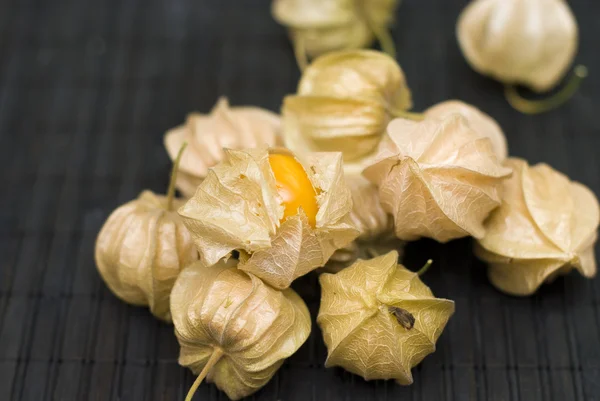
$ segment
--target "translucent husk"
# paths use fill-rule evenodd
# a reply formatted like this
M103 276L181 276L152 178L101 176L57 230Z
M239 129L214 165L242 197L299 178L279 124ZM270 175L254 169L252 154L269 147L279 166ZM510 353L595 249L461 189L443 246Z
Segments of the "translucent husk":
M395 115L411 108L411 96L402 71L395 60L380 52L365 50L349 50L329 53L316 59L304 72L299 84L297 94L285 97L282 112L283 134L286 147L299 154L317 151L341 151L344 159L344 169L346 173L359 174L366 164L368 159L373 156L389 122Z
M477 0L471 2L462 13L457 23L457 35L462 52L469 63L476 71L494 78L506 84L506 98L512 106L523 113L532 114L548 111L567 101L575 92L586 72L584 67L578 66L573 79L562 91L546 99L534 101L524 99L517 92L513 85L524 85L537 92L547 92L556 86L565 75L576 54L578 45L578 30L577 23L566 1L562 0Z
M414 121L422 121L428 118L443 119L451 116L455 114L459 114L464 117L471 128L482 137L487 137L491 140L494 151L498 159L502 161L508 157L508 150L506 138L502 130L496 121L491 117L474 106L458 100L448 100L443 102L433 105L422 113L399 110L394 110L392 113L393 117L406 119Z
M317 193L318 212L316 216L316 228L311 227L303 211L281 222L283 207L268 160L268 149L263 148L241 151L226 150L224 161L213 168L195 194L179 211L194 239L203 261L210 266L238 251L246 255L238 267L257 276L272 286L279 289L287 288L293 280L325 264L334 251L347 245L357 237L358 233L350 217L352 204L350 192L343 177L341 155L337 153L311 153L299 159Z
M495 120L491 117L474 106L458 100L449 100L434 105L426 110L423 115L429 118L443 119L458 113L465 118L470 128L482 137L488 137L491 141L494 152L499 161L505 160L508 156L508 148L506 138L501 128Z
M502 291L514 295L529 295L535 292L541 285L573 270L578 270L584 277L594 277L597 269L594 254L594 245L597 239L597 231L600 220L598 200L592 192L580 183L574 182L545 164L540 164L530 167L525 161L513 158L507 160L506 164L513 169L514 173L511 179L505 181L501 205L486 222L486 234L476 245L476 255L489 264L488 274L492 284Z
M234 401L247 396L262 388L273 376L287 357L291 356L304 342L310 334L311 322L307 307L298 295L291 289L278 291L267 285L255 276L236 268L236 261L231 260L208 267L199 261L184 270L176 282L171 295L171 308L176 335L181 347L179 359L180 365L190 368L198 376L185 399L190 400L203 380L214 383Z
M466 236L481 238L485 233L483 223L491 211L500 205L500 192L503 180L510 175L511 170L502 166L495 153L490 139L480 135L470 128L465 118L457 113L441 120L429 119L419 122L402 119L396 119L389 124L386 138L381 142L377 156L372 161L372 165L364 170L363 175L378 187L383 209L393 215L396 237L408 241L428 237L443 242Z
M435 345L447 322L454 312L454 302L446 299L435 298L429 288L421 282L419 275L398 264L396 251L370 260L362 260L334 275L325 273L319 277L322 291L321 304L317 321L322 331L328 354L325 367L339 366L368 380L379 379L394 379L401 385L412 384L411 369L422 361L425 356L435 351Z
M174 165L167 196L157 195L150 191L143 191L138 198L119 207L111 214L103 226L96 241L95 258L97 267L102 277L112 292L126 302L136 305L148 306L153 314L160 319L169 322L171 318L169 307L169 296L173 285L180 271L189 264L198 260L199 256L190 234L173 208L181 206L182 202L174 198L174 182L177 176L177 167L185 146L180 149Z
M256 107L243 106L239 107L230 107L226 98L222 96L209 114L191 113L187 118L185 123L168 131L164 138L164 143L170 157L174 160L183 142L189 143L189 147L182 159L176 185L185 197L191 197L198 186L207 175L209 169L223 160L224 156L224 148L237 149L252 148L262 146L276 146L280 141L280 119L278 115L269 111Z

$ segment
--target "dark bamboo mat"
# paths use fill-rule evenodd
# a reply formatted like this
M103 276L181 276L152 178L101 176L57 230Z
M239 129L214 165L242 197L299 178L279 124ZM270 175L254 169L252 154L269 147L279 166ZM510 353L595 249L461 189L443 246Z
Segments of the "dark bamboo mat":
M0 400L182 400L194 377L176 364L178 348L170 327L158 323L146 310L121 304L105 287L94 268L93 250L96 233L111 210L148 188L158 192L166 190L169 162L162 145L163 131L180 123L190 110L208 111L220 95L227 95L233 104L252 104L278 111L283 95L294 91L299 75L284 30L269 17L269 0L103 0L0 0L0 339ZM487 283L484 267L471 256L471 241L461 240L444 246L428 241L417 242L408 248L407 265L415 268L431 257L436 263L424 279L439 296L455 298L457 311L439 342L437 351L414 370L415 385L403 388L390 382L366 382L339 369L324 369L325 348L315 325L311 338L282 368L272 381L251 399L262 400L403 400L426 401L455 400L600 400L600 279L586 280L574 274L548 285L532 298L518 299L501 295ZM447 98L459 98L483 108L500 122L508 137L512 154L537 162L545 161L600 193L600 97L600 57L598 53L600 3L595 0L570 0L580 24L581 46L578 60L588 65L591 75L575 98L559 111L536 117L519 115L504 102L500 85L471 72L460 54L454 36L454 23L466 0L403 0L394 34L401 62L413 91L417 110ZM316 316L320 296L315 275L300 279L295 285ZM226 400L213 385L201 385L197 400Z

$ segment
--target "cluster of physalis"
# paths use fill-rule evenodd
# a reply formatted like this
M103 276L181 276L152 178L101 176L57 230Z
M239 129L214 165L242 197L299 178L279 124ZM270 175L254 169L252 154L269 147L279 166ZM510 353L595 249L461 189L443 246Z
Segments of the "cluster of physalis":
M321 307L317 318L328 352L325 366L340 366L367 379L393 379L404 385L412 383L411 369L432 351L455 307L452 300L436 298L417 274L399 264L398 242L427 237L442 242L469 236L476 240L475 254L488 264L491 284L511 295L530 295L543 283L574 269L591 278L596 272L593 247L600 218L598 201L591 191L544 164L531 166L521 159L509 158L505 136L496 122L481 110L459 101L446 101L419 113L409 112L412 97L401 69L391 56L376 51L328 48L363 46L373 35L381 37L388 20L364 4L370 18L357 22L343 13L334 25L303 25L310 17L285 7L292 0L279 0L275 8L280 18L299 18L293 27L294 42L311 55L322 53L304 71L296 94L284 98L281 116L255 107L232 107L222 98L209 115L191 114L185 124L166 133L165 145L174 165L167 197L148 191L112 212L98 236L95 255L98 269L111 291L128 303L148 306L155 316L173 324L181 348L179 363L199 375L185 400L190 400L202 380L213 382L233 400L248 396L266 384L285 360L299 348L311 333L311 319L305 303L289 286L295 279L321 267L336 264L336 274L321 273ZM500 7L497 0L477 0L461 20L461 38L468 38L470 13L484 13L487 19ZM501 62L484 66L474 61L482 70L501 78ZM362 250L380 247L382 257L357 259ZM314 39L324 33L334 35L330 42ZM548 80L531 84L536 88L547 88ZM523 77L514 77L509 82L529 82ZM175 199L176 186L186 199ZM339 46L334 39L354 41ZM478 40L491 37L476 31Z

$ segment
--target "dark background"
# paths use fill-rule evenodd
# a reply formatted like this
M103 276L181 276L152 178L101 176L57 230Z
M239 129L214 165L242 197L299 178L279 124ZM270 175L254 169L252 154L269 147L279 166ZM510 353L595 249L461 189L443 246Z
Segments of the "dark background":
M221 94L229 97L233 105L250 104L278 110L283 96L294 91L299 75L285 31L270 18L269 0L105 0L0 0L0 400L182 400L194 377L177 363L178 348L170 327L157 322L145 309L126 306L109 292L94 269L93 252L95 237L108 213L146 188L165 192L170 164L161 142L164 131L180 123L191 110L207 112ZM429 257L436 263L424 278L438 296L455 299L457 311L438 343L438 350L414 370L415 384L407 388L381 381L368 383L341 370L323 368L326 351L316 325L309 340L253 400L398 400L431 401L450 400L600 400L600 279L586 280L575 273L542 288L536 296L520 299L502 295L487 282L484 266L472 258L470 240L460 240L444 246L426 240L410 245L406 265L416 269ZM600 143L600 58L598 54L600 3L596 0L569 1L579 21L581 38L578 60L590 68L590 76L575 98L558 111L532 118L513 111L503 99L501 85L477 75L464 63L454 36L456 16L468 1L432 0L405 0L399 10L395 36L399 59L413 91L416 111L451 97L476 104L499 121L508 137L511 153L534 162L545 161L600 193L599 159ZM315 274L294 284L316 316L320 294ZM226 400L212 385L201 385L196 400Z

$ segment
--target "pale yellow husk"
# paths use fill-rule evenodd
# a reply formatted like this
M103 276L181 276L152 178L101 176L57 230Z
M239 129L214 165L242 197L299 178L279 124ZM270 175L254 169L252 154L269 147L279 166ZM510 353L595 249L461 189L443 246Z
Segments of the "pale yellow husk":
M511 180L505 181L501 207L493 213L486 223L486 235L476 245L476 255L490 264L489 277L493 285L504 292L515 295L529 295L535 292L542 284L574 269L586 277L594 277L597 271L594 250L600 218L598 201L594 194L584 185L572 181L546 164L539 164L531 167L523 160L511 158L505 163L515 171Z
M317 193L318 210L315 229L311 227L303 210L280 223L284 210L269 163L267 148L237 151L226 149L224 161L211 169L193 197L178 210L193 237L203 260L207 265L213 265L236 250L247 256L238 268L252 273L274 287L280 289L287 288L293 280L325 264L334 251L352 242L359 234L350 217L352 206L351 195L343 176L341 153L313 153L305 155L300 161Z
M367 47L373 42L376 30L388 30L394 19L394 13L400 1L396 0L274 0L272 4L272 15L281 24L289 28L293 42L300 41L308 56L313 57L332 51Z
M397 240L393 234L393 218L383 208L380 201L378 188L360 175L350 175L345 177L351 192L353 205L350 216L354 224L360 233L359 237L349 245L336 251L331 257L325 268L329 272L335 272L350 265L358 258L373 257L368 253L386 253L393 249L401 251L403 247L403 241Z
M353 207L350 216L354 224L360 232L358 240L367 241L374 241L393 231L393 218L383 208L380 201L378 188L361 175L350 175L346 179L351 192Z
M481 238L485 232L483 222L492 210L500 205L500 192L502 188L502 181L510 175L511 169L502 166L495 153L490 139L480 135L471 129L463 116L456 114L442 120L432 119L416 122L404 119L396 119L389 124L386 137L380 145L378 154L371 165L362 174L377 186L383 208L393 215L396 236L404 240L414 240L424 236L442 242L466 236Z
M461 114L467 121L469 126L477 133L484 137L488 137L491 141L498 160L503 161L508 157L508 148L506 138L502 130L496 121L491 117L474 106L458 100L449 100L437 104L427 109L424 113L426 117L431 118L443 119L454 114Z
M457 26L457 37L464 56L475 70L507 84L523 84L538 92L547 91L554 87L566 73L577 51L578 41L578 29L576 20L566 1L562 0L474 0L466 7L459 18Z
M411 369L422 361L425 356L435 351L435 345L447 322L454 312L454 302L446 299L435 298L431 291L420 279L418 275L397 264L398 253L392 252L370 260L362 260L334 275L325 273L319 277L322 290L321 304L317 321L321 329L328 352L325 367L339 366L368 380L379 379L395 379L401 386L413 383ZM408 328L402 325L390 311L390 307L400 308L414 316L414 326Z
M299 84L297 94L285 97L282 111L284 144L290 149L299 154L318 151L341 151L344 159L344 169L347 174L359 174L367 163L368 158L373 156L385 132L385 128L396 112L407 110L411 107L411 96L403 72L394 59L380 52L368 50L337 51L317 58L304 72Z
M136 305L148 306L155 316L165 321L170 321L169 298L172 287L180 271L188 265L198 260L199 256L191 236L179 215L174 211L167 210L167 198L145 190L138 198L119 207L111 214L103 226L96 241L95 254L96 265L102 277L112 292L126 302ZM183 202L175 200L174 207L181 206Z
M268 286L259 279L236 268L231 260L208 267L199 262L184 270L176 282L171 295L171 308L176 335L181 347L179 358L179 364L189 368L198 375L214 351L223 352L222 356L209 372L206 380L214 383L234 401L253 393L265 385L273 376L287 357L293 354L307 339L311 330L311 321L307 307L298 295L291 289L278 291Z
M185 197L191 197L198 186L207 175L209 169L224 159L224 148L237 149L252 148L262 146L274 146L279 143L281 126L280 117L275 113L256 107L230 107L226 98L220 98L210 114L191 113L184 124L168 131L164 138L164 144L171 159L175 160L178 152L184 142L188 142L188 147L181 160L176 183L177 187Z

